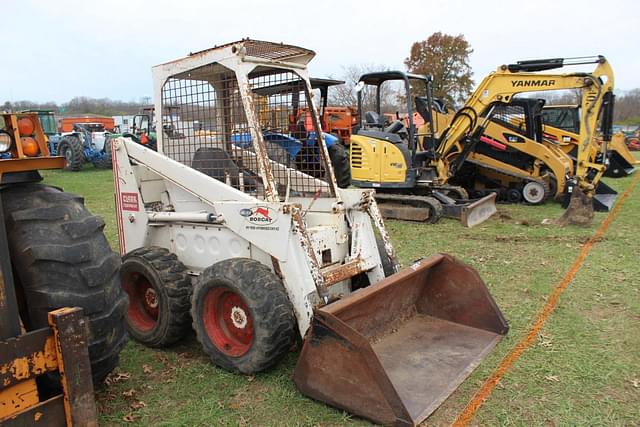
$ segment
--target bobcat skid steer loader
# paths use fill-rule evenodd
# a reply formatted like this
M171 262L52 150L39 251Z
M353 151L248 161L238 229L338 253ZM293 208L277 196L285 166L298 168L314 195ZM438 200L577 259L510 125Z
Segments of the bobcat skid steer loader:
M427 418L483 359L508 331L507 323L476 271L447 254L429 256L400 271L371 189L338 189L311 94L307 65L315 52L295 46L246 39L210 49L153 68L155 109L159 122L179 122L178 138L158 133L157 153L126 138L114 139L113 154L120 246L123 257L122 282L131 300L127 323L132 338L155 348L177 341L193 326L204 351L223 369L249 374L271 367L288 352L299 336L305 338L293 380L304 394L382 424L415 425ZM304 106L310 110L313 128L292 118ZM196 134L190 124L197 121L199 130Z

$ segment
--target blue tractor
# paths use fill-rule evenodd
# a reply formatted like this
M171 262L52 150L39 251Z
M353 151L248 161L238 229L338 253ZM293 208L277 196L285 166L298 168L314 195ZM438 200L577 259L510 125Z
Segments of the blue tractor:
M110 133L105 130L103 125L99 123L82 123L74 124L73 131L60 134L58 132L53 110L28 110L23 112L37 113L44 133L47 137L49 150L52 156L63 156L66 160L64 169L70 171L80 171L85 162L91 162L96 168L105 169L111 169L111 144L109 140Z
M76 171L81 170L85 162L91 162L96 168L103 169L109 169L112 167L111 160L111 150L109 138L109 134L101 123L79 123L73 125L73 131L52 137L49 137L49 148L52 153L66 158L65 170Z

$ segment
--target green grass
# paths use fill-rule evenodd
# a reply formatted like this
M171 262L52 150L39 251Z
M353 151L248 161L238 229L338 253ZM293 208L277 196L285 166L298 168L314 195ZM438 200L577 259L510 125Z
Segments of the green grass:
M544 328L536 344L527 350L503 379L473 420L480 425L634 425L640 421L640 280L638 230L640 223L640 184L624 206L602 241L595 246ZM206 425L367 425L363 421L306 398L297 392L290 379L297 355L293 353L282 363L269 372L252 377L230 374L213 366L199 348L194 336L190 335L176 346L165 350L151 350L132 342L123 350L121 364L112 383L97 393L101 425L122 425L130 415L134 425L183 426ZM434 252L451 253L478 269L510 324L510 333L473 374L429 419L429 425L448 425L465 405L481 383L524 335L549 294L569 268L583 245L607 215L599 212L592 228L560 227L540 224L543 219L560 217L562 210L558 204L548 204L540 207L499 205L500 214L476 228L466 230L453 220L444 220L434 226L390 221L386 223L404 265ZM86 168L80 173L46 172L47 182L84 195L89 209L105 218L107 235L115 250L117 246L111 172ZM606 181L621 193L629 184L631 178Z

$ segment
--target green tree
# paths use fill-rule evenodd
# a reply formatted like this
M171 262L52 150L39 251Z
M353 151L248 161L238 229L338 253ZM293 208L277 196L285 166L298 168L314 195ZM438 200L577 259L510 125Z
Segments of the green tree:
M444 100L447 104L454 106L464 103L471 93L474 83L472 79L473 74L469 62L469 56L473 51L470 45L462 34L455 36L436 32L423 41L416 42L412 45L409 57L406 58L404 62L409 72L432 75L434 80L433 85L433 91L434 97Z

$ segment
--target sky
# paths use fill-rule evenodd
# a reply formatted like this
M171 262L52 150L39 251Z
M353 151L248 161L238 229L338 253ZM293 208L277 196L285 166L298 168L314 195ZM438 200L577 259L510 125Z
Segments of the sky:
M247 37L297 45L314 50L317 55L309 66L312 77L341 77L345 65L378 64L400 70L413 42L423 40L436 31L454 35L463 34L473 49L471 63L476 83L500 65L523 59L605 55L614 69L616 92L640 88L640 4L637 0L579 1L572 0L476 1L377 1L321 0L312 2L301 0L224 0L148 0L2 0L3 19L0 29L4 59L0 68L0 102L21 100L65 102L76 96L113 99L129 101L152 95L151 67L206 48Z

